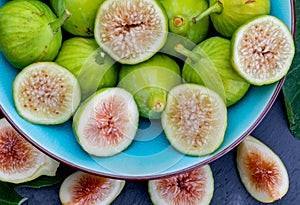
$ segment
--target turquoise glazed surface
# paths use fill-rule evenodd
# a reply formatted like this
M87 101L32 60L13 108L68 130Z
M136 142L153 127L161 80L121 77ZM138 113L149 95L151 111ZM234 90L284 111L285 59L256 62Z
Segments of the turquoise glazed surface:
M34 125L21 118L16 111L13 103L12 92L12 83L19 70L10 66L0 52L0 108L11 123L20 133L41 150L58 160L68 164L73 167L92 173L116 178L131 179L147 179L160 177L178 173L210 162L220 157L232 149L247 135L253 130L262 119L273 103L277 95L281 88L283 81L271 85L259 87L252 86L244 98L235 105L228 109L228 126L224 140L219 149L212 154L202 157L196 157L184 156L173 149L165 138L159 121L153 121L141 120L139 128L135 140L131 146L123 152L113 157L101 158L93 157L89 155L81 149L74 136L71 127L71 120L61 125L53 126ZM292 31L295 25L293 2L289 0L271 0L271 14L283 20ZM0 7L7 1L0 0Z

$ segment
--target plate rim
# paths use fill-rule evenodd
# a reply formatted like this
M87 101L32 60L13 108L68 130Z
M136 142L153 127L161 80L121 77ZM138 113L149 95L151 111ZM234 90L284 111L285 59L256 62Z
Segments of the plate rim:
M0 103L0 110L6 119L18 133L33 145L41 151L47 155L60 162L76 170L79 170L88 173L105 177L124 180L147 180L158 179L162 178L169 177L187 172L205 165L210 163L214 161L223 156L235 148L239 144L257 127L267 114L272 107L278 96L284 83L286 77L284 76L278 83L274 92L271 97L271 98L259 116L249 128L239 137L232 143L227 147L218 153L211 157L207 159L188 167L175 171L167 173L158 174L143 176L127 176L115 174L111 174L97 171L81 166L66 160L58 156L41 146L23 131L19 127L12 119L7 113L4 109ZM296 9L295 0L290 0L291 6L291 32L295 40L296 30Z

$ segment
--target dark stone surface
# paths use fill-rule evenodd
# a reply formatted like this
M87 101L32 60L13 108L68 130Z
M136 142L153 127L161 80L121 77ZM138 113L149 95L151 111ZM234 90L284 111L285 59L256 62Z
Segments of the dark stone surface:
M281 92L273 106L264 119L253 132L252 135L260 140L270 147L273 151L279 155L288 170L290 181L290 185L288 193L280 200L272 204L300 205L299 187L300 189L300 140L295 139L291 134L289 130L284 105L282 93ZM262 204L257 201L248 194L240 181L235 164L236 150L232 150L232 151L210 164L213 171L215 187L214 195L211 202L212 205L245 205ZM121 193L111 205L148 205L152 204L149 197L147 187L147 181L127 181L126 185ZM29 199L23 204L28 205L57 205L61 204L58 197L59 188L60 184L54 186L39 189L19 188L17 191L23 196Z

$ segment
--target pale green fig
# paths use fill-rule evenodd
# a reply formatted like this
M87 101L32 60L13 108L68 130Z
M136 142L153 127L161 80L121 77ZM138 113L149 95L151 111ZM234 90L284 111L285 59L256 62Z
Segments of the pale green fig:
M97 90L101 88L108 87L112 87L116 85L117 81L119 64L110 57L110 56L103 52L94 39L91 38L75 37L64 41L61 49L55 61L57 63L63 66L72 72L77 78L81 87L82 101L92 94Z
M209 18L208 16L202 19L195 24L192 22L192 18L207 9L208 5L207 0L184 0L186 1L178 0L161 0L161 2L164 6L168 15L169 23L169 30L174 33L185 37L195 43L199 43L200 41L204 40L208 33L209 29Z
M215 0L211 0L208 9L199 15L194 17L193 22L195 23L205 17L210 16L215 30L225 37L230 38L235 30L240 26L246 22L254 17L261 15L268 14L270 13L270 0Z
M76 36L90 37L93 36L95 16L99 6L101 5L104 0L50 0L50 4L57 15L59 15L66 9L68 9L72 14L72 15L68 21L63 25L63 28L70 33Z
M166 55L158 53L147 61L134 65L122 65L119 74L119 82L118 86L123 88L133 94L139 109L140 116L152 119L156 119L160 118L161 113L164 109L166 104L166 100L168 92L172 87L181 83L180 69L177 63L171 58Z
M56 56L61 46L62 40L61 25L67 20L71 14L68 10L64 11L58 19L49 7L49 6L42 2L31 0L20 0L18 1L10 1L0 8L0 50L8 61L15 67L21 69L32 63L42 61L52 61Z
M196 46L192 51L185 49L185 54L189 57L186 62L183 68L182 72L182 76L185 81L191 83L195 83L204 85L214 90L221 96L225 95L225 101L227 106L233 105L243 97L249 89L250 85L248 82L238 75L236 71L233 68L231 62L231 57L230 53L231 49L231 45L230 40L226 39L222 37L212 37L205 40Z

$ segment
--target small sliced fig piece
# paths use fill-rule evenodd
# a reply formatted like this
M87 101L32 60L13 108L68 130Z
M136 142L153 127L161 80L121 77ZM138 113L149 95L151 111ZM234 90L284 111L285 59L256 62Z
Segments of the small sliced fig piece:
M55 176L59 164L60 163L49 157L40 151L23 138L7 121L4 117L0 121L0 181L3 181L13 183L21 183L25 182L30 181L37 178L42 175Z
M209 8L198 15L194 17L193 22L195 23L200 20L208 16L211 18L213 25L217 32L218 32L225 37L230 38L236 29L247 21L257 16L269 14L270 12L270 0L213 0L209 0Z
M67 20L63 26L64 29L70 33L76 36L91 37L93 36L94 27L94 23L96 12L100 5L104 0L50 0L50 4L54 11L58 16L66 9L68 9L72 14L72 16Z
M125 180L120 180L107 178L90 174L79 171L77 171L67 177L60 186L59 195L60 200L63 205L81 205L85 204L90 205L107 205L111 204L111 202L115 200L122 190L125 184Z
M132 142L135 136L138 127L139 115L137 106L132 94L121 88L114 87L110 88L102 88L83 102L76 112L73 118L73 131L79 143L86 152L95 156L112 156L126 149Z
M63 43L59 53L55 60L55 62L66 68L72 72L77 78L79 82L81 89L81 95L82 101L101 88L115 86L117 82L119 64L115 61L100 48L94 39L90 38L76 37L66 39Z
M173 147L182 153L187 155L200 156L209 154L215 151L220 146L223 141L227 124L227 109L224 102L217 93L203 86L196 84L182 84L174 87L169 92L165 109L162 114L161 118L162 126L167 138Z
M66 122L73 115L80 103L81 96L79 84L75 76L65 68L53 62L38 62L30 65L23 69L16 77L13 83L13 97L16 108L20 116L29 121L36 124L45 124L49 125L54 124L60 124Z
M167 39L168 33L168 18L164 8L158 0L106 0L101 5L96 15L94 35L96 40L100 47L117 61L123 64L135 64L146 60L153 56L157 51L163 47Z
M35 62L46 61L52 61L56 56L61 46L62 40L62 36L61 27L66 20L70 17L71 13L67 10L60 14L60 18L57 18L48 5L40 1L32 0L20 0L16 1L9 1L0 8L0 50L11 64L15 67L21 69L30 64Z
M181 79L180 68L178 64L171 58L163 54L157 53L152 57L148 60L138 64L134 65L122 65L121 69L119 73L119 82L118 86L128 91L133 94L136 102L138 106L140 116L145 117L151 119L160 119L161 113L165 108L167 95L170 89L175 86L181 83Z
M262 85L274 83L284 77L289 69L295 54L295 49L293 37L288 27L278 18L270 15L264 15L252 19L237 29L232 38L232 64L235 70L245 79L250 83L256 85Z
M209 165L205 165L201 167L185 173L165 178L153 180L149 180L148 185L148 190L153 204L160 205L205 205L209 204L212 198L214 190L214 180L213 175L211 169Z
M237 167L241 180L249 194L256 199L261 202L270 203L280 199L287 193L289 186L289 177L286 169L284 165L279 156L275 154L272 150L260 141L255 138L249 135L237 148Z

